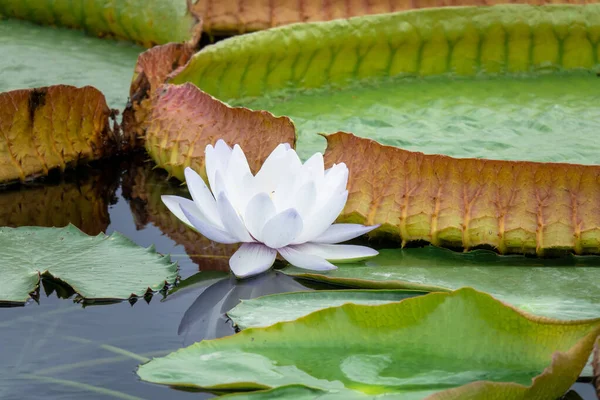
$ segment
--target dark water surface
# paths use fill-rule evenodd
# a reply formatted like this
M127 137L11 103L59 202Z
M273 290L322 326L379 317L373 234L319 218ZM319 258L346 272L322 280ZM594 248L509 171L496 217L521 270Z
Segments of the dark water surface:
M199 340L226 336L234 333L233 327L223 314L243 299L280 292L312 289L278 272L239 282L227 275L227 259L236 247L219 245L201 239L170 215L160 201L160 195L167 193L185 194L186 190L173 183L167 183L165 173L155 171L142 155L134 161L110 161L60 177L53 177L46 182L0 189L0 225L19 226L31 225L60 226L71 222L90 234L119 231L143 247L154 244L160 253L170 253L179 264L182 283L176 292L164 299L158 294L148 303L141 298L133 306L127 302L115 304L83 307L69 299L59 299L58 295L69 297L69 289L47 281L40 289L39 304L31 300L25 307L0 308L0 399L201 399L213 397L209 394L189 392L141 382L134 371L139 364L155 356L161 356ZM574 388L586 400L595 399L591 384L577 383Z

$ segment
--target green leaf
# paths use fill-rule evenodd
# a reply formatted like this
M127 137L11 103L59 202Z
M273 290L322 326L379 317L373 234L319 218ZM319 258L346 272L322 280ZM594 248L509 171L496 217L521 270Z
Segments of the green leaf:
M570 256L554 259L543 259L518 256L500 256L490 251L480 250L463 253L429 246L422 248L394 249L382 249L379 255L364 263L340 264L336 270L321 274L290 267L284 270L288 275L351 287L383 289L401 289L447 291L467 286L483 291L524 310L543 316L565 319L576 319L600 317L600 256Z
M40 87L58 84L72 85L79 87L89 85L98 88L106 97L109 107L122 109L127 101L127 92L138 55L143 49L129 43L104 40L87 36L81 32L40 26L16 20L0 19L0 53L11 55L0 59L0 71L2 75L0 82L0 92L18 89ZM40 60L52 60L52 62L40 62Z
M198 41L200 33L198 19L189 11L185 0L121 0L117 1L95 0L80 1L64 0L3 0L0 4L0 16L14 17L28 20L41 24L60 26L85 30L93 35L102 36L112 36L122 39L132 40L148 47L169 42Z
M593 141L600 115L594 106L600 83L595 73L598 69L600 5L582 5L539 6L513 5L427 9L318 23L292 25L228 39L201 50L171 82L176 83L191 82L212 95L233 105L265 110L292 118L299 132L298 148L304 158L324 149L324 141L313 133L345 131L407 149L455 156L599 164L600 141Z
M401 290L321 290L313 292L295 292L276 294L245 300L231 310L227 314L240 329L268 326L281 321L290 321L324 308L337 306L348 303L375 305L398 301L425 293L417 291Z
M144 381L211 390L246 391L301 385L338 395L343 392L372 395L389 393L411 399L554 399L565 393L575 380L588 359L600 329L600 319L565 322L536 317L518 311L485 294L466 287L453 293L434 293L378 306L350 304L324 309L290 322L281 322L266 328L251 328L223 339L203 341L140 366L137 373ZM267 391L264 398L272 398Z
M40 275L47 274L70 285L83 299L104 301L122 299L126 299L132 296L142 296L148 292L161 290L165 285L174 283L177 276L177 264L171 262L168 256L162 256L156 253L153 247L142 248L120 234L88 236L72 225L62 228L44 228L40 227L0 228L0 264L2 268L0 272L0 301L16 303L24 303L39 284Z

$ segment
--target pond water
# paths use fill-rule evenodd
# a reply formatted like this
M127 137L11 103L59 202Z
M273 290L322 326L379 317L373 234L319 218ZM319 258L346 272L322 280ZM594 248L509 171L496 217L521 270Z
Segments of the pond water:
M191 392L141 382L134 371L139 364L155 356L161 356L199 340L215 338L233 334L235 329L223 314L243 299L279 292L316 289L277 272L238 283L227 274L227 259L235 247L217 245L201 239L170 216L160 201L160 195L166 193L186 193L178 184L166 181L166 174L153 169L144 155L132 161L109 161L60 177L51 177L47 182L7 188L0 191L1 210L11 210L0 213L0 225L63 225L71 221L89 234L120 231L142 246L156 245L158 252L169 253L179 263L182 282L175 292L165 298L156 294L148 303L142 298L132 305L128 302L107 305L85 306L60 297L70 297L69 289L46 281L40 290L39 303L31 301L24 307L0 308L0 369L0 399L163 399L209 399L212 394ZM587 383L577 383L573 388L586 400L594 399L593 387Z
M160 253L170 253L179 264L182 281L196 273L200 282L164 299L158 294L147 304L142 298L132 306L129 302L85 307L68 299L59 299L56 294L69 295L68 289L47 282L40 290L39 304L31 301L24 307L0 308L0 399L32 399L42 397L46 399L95 399L118 398L124 399L193 398L198 399L212 397L208 394L191 393L141 382L135 373L137 365L150 357L163 355L199 340L234 334L234 330L223 314L238 303L240 299L287 291L310 290L291 278L276 272L237 284L225 271L228 259L224 256L214 256L208 251L203 255L187 255L185 246L195 245L176 233L187 230L182 226L165 226L156 215L155 204L139 199L153 193L143 192L144 187L178 191L178 185L166 183L166 176L156 171L151 176L144 175L151 171L142 158L135 162L117 166L105 163L77 174L71 174L60 183L52 179L44 186L37 184L24 187L12 187L0 192L0 205L12 204L12 211L0 213L0 226L65 224L71 221L89 234L120 231L144 247L154 244ZM158 181L148 186L142 186L152 178ZM43 212L43 204L50 206L50 212ZM94 213L90 204L99 206L98 212Z

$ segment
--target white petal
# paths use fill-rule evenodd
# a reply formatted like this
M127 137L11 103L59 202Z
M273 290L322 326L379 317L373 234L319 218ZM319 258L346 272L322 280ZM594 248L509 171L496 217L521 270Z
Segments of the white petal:
M207 175L211 190L212 190L213 194L217 195L215 188L215 177L216 171L220 170L224 173L228 164L231 153L231 149L229 147L223 140L219 140L214 147L210 144L205 147L205 162Z
M180 204L184 204L190 211L193 214L200 219L204 218L199 212L194 202L186 198L181 197L172 195L162 195L161 198L162 201L169 210L180 220L189 226L193 226L192 224L185 215L180 207Z
M327 243L332 244L346 241L357 237L367 233L379 227L380 224L377 225L367 226L359 224L345 224L333 224L324 232L311 241L318 243Z
M254 241L250 235L238 213L234 208L225 193L221 192L217 198L217 207L220 218L228 234L238 239L239 242L252 242Z
M281 256L291 264L297 267L311 270L324 271L337 269L337 267L326 260L320 257L306 253L303 253L293 248L293 246L290 246L278 249Z
M291 242L299 235L303 228L303 221L296 209L292 208L279 213L267 221L262 230L261 234L262 242L266 245L272 248L280 248L286 246Z
M316 153L308 159L303 165L302 169L310 173L311 175L316 176L324 176L324 161L322 153Z
M305 243L300 245L289 246L300 252L310 254L334 262L352 262L375 256L380 253L375 250L365 246L334 244Z
M295 202L294 199L294 188L297 178L297 174L289 173L284 179L280 179L280 182L277 186L273 192L271 192L273 202L277 210L278 211L282 211L292 207Z
M315 204L317 197L317 190L314 182L311 181L303 185L297 192L294 196L294 199L295 207L303 218L310 215L314 210Z
M252 175L245 155L239 145L235 145L230 156L226 171L224 173L225 182L227 186L228 198L237 210L242 211L245 209L246 204L249 199L246 192L245 193L242 186L245 176Z
M219 227L223 227L219 218L215 199L202 178L191 168L187 167L184 172L188 189L196 205L201 212L210 222Z
M342 193L346 190L348 177L348 170L344 163L338 164L328 170L325 177L317 188L317 199L316 204L319 205L328 203L335 196Z
M331 225L339 215L343 209L346 203L348 195L348 191L345 191L338 195L333 195L329 201L326 204L311 215L309 220L306 221L304 229L302 233L296 240L291 243L298 244L311 241L325 232Z
M255 243L244 243L232 256L229 261L229 264L232 272L239 278L243 278L259 274L270 269L274 262L277 254L277 251L261 244Z
M223 174L220 170L216 170L214 176L213 183L211 183L211 187L212 191L216 199L221 193L225 193L227 196L228 194L227 187Z
M295 175L302 165L295 151L292 149L286 150L286 145L279 145L267 158L261 168L256 175L256 184L259 191L270 192L276 189L279 184L293 175Z
M276 213L275 207L270 197L265 193L259 193L252 198L248 203L244 216L244 222L248 230L253 237L262 243L262 230L266 222L272 218Z
M232 150L230 146L222 139L220 139L216 142L215 149L216 153L220 160L224 163L228 160L231 154Z
M199 218L193 214L193 209L188 208L186 204L180 204L180 208L185 216L191 223L194 228L203 235L209 239L213 241L225 244L239 243L239 239L235 238L228 233L203 220Z

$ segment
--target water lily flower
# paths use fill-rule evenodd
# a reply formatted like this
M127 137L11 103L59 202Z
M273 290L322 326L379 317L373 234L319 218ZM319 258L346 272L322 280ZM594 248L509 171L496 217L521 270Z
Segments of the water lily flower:
M347 187L348 169L344 163L336 164L325 171L322 153L316 153L303 164L290 144L281 144L274 149L256 175L252 174L245 155L239 145L230 148L222 139L215 146L207 145L205 152L206 172L211 190L195 171L188 167L184 171L187 184L193 200L175 196L163 195L162 200L172 213L182 221L213 241L226 244L243 243L229 261L231 271L239 278L247 277L261 273L271 268L278 253L292 265L306 269L322 271L336 269L332 262L354 261L377 255L377 251L364 246L336 244L362 235L378 227L355 224L333 224L345 206L348 195Z

